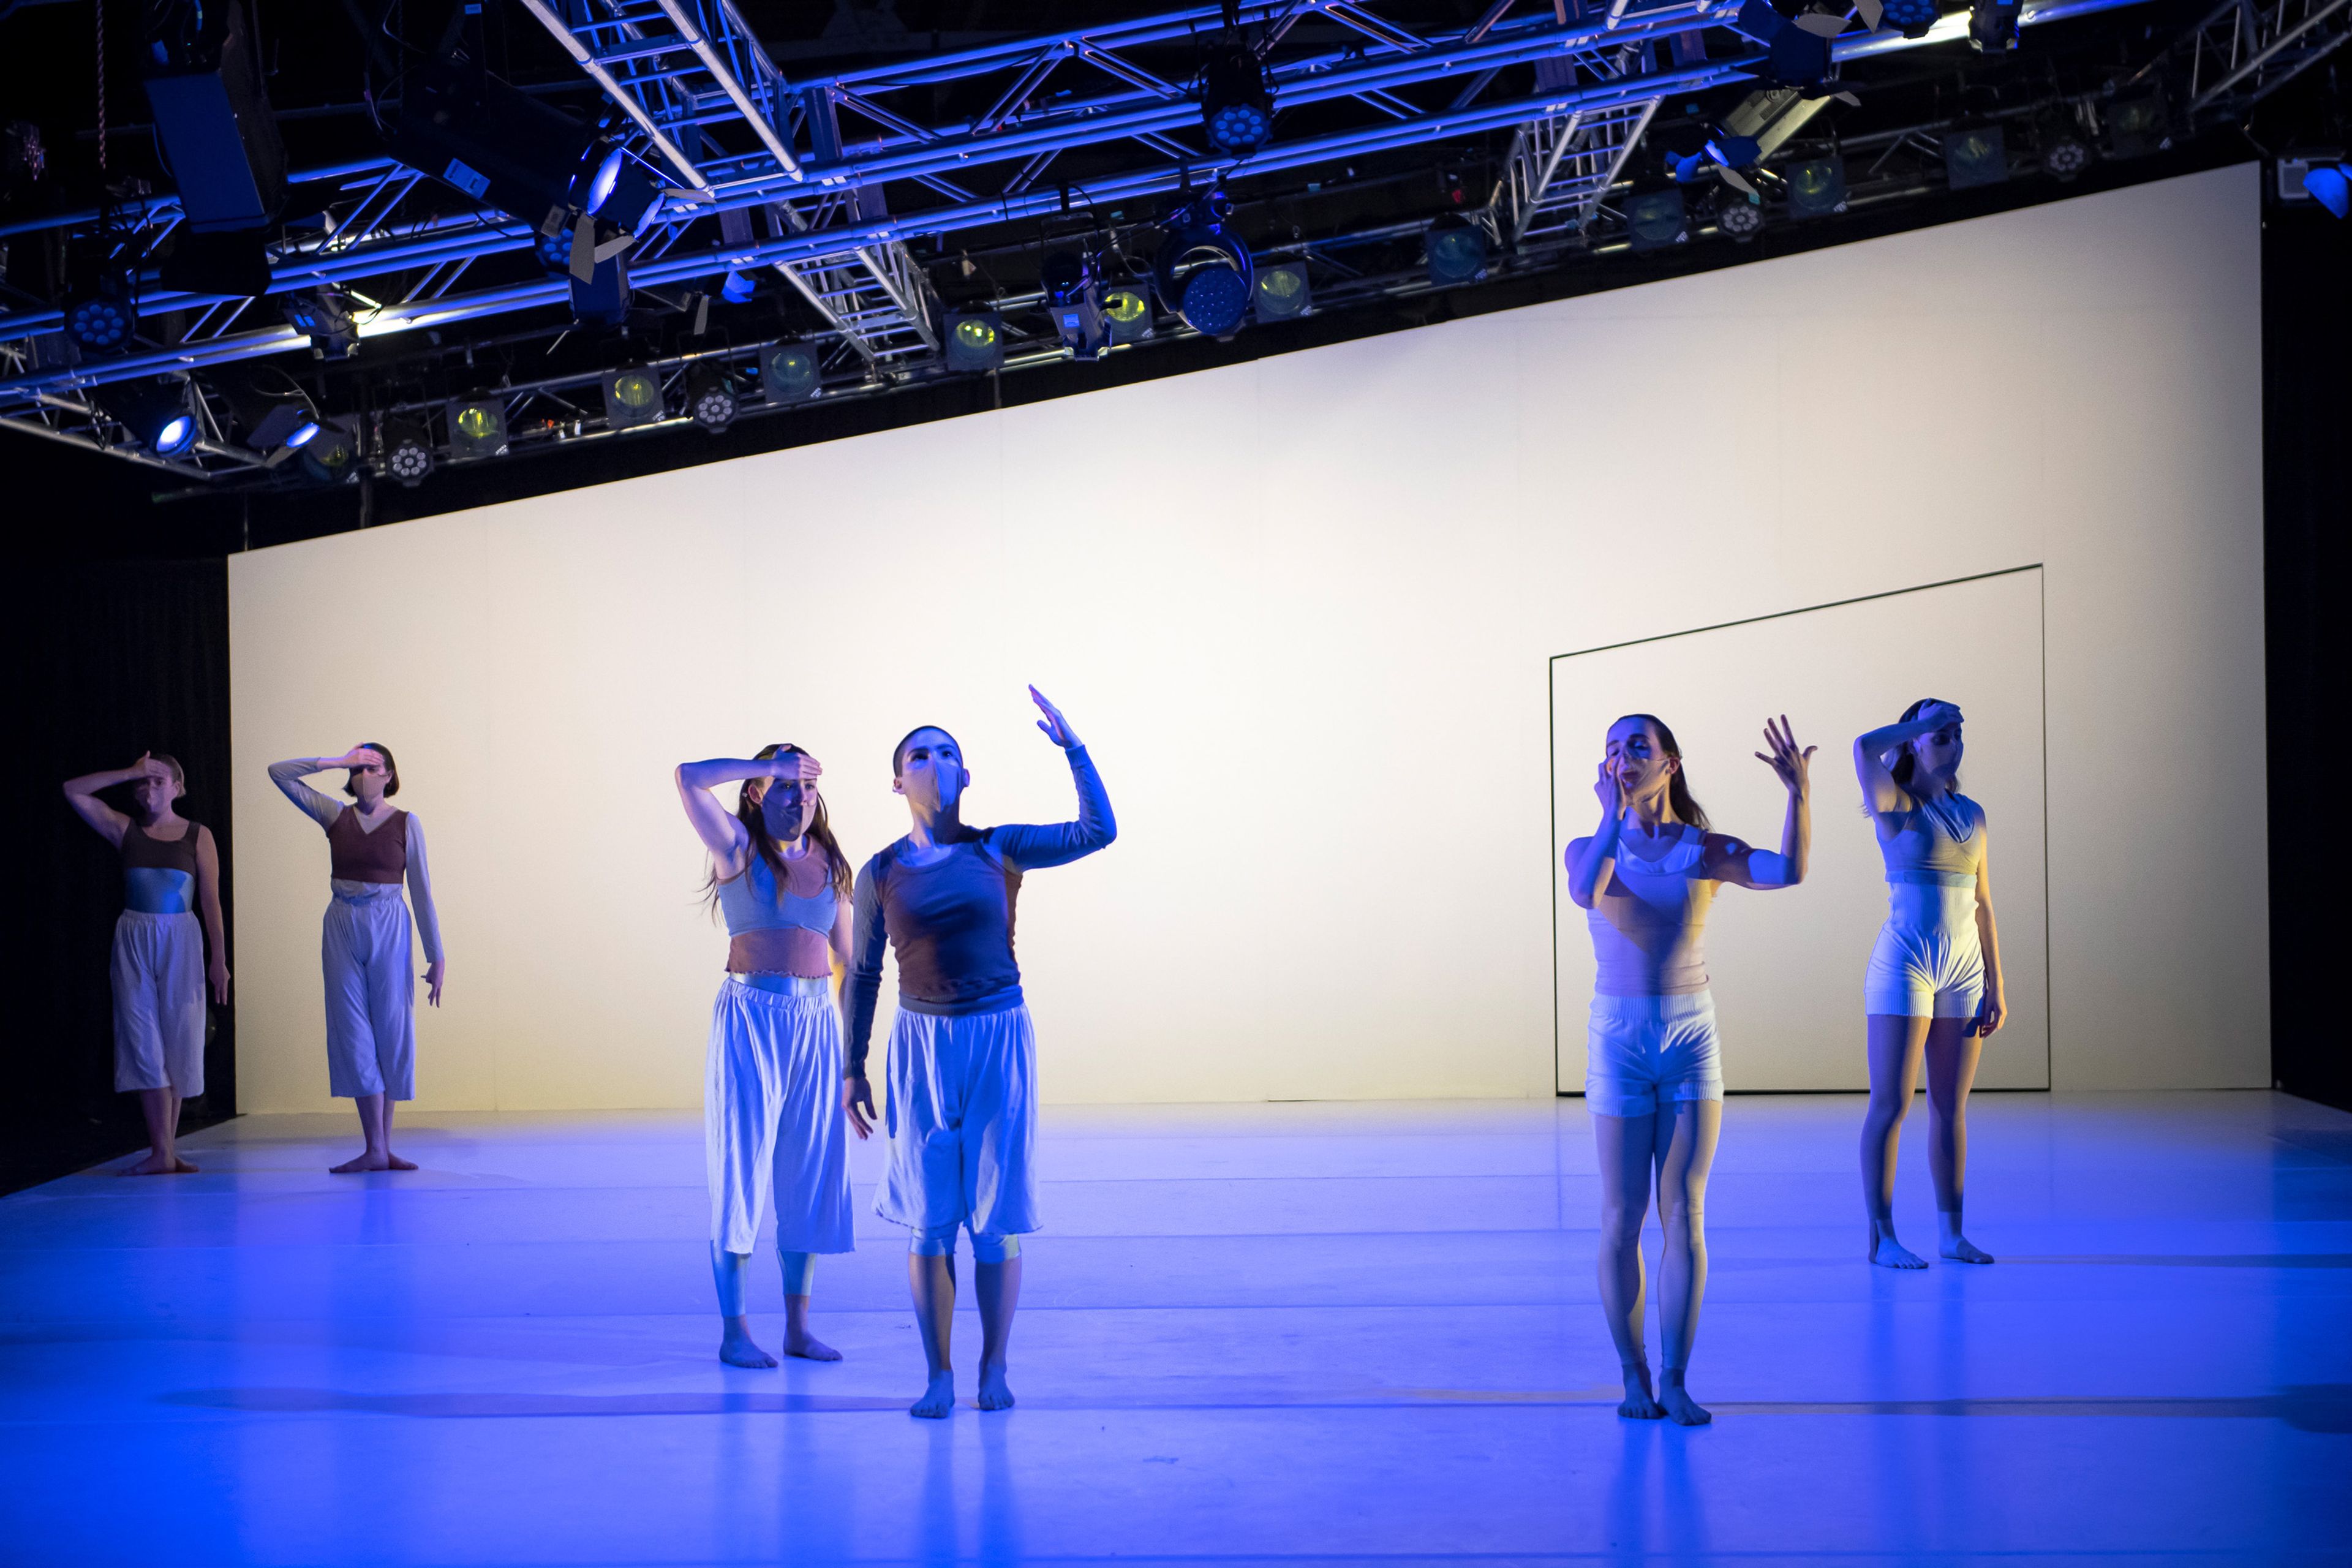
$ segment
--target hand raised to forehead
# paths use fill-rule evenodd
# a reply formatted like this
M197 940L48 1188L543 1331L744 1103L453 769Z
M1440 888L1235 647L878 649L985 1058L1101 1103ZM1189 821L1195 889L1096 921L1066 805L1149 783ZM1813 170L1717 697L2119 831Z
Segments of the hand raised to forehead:
M770 759L770 777L812 784L822 775L823 768L814 756L804 752L780 753Z
M384 765L381 754L367 746L354 746L341 757L335 760L334 765L355 768L374 767L380 768Z
M1961 710L1956 704L1943 701L1932 702L1920 711L1917 717L1918 721L1934 724L1937 728L1964 723L1964 719Z
M142 752L132 767L133 776L168 783L171 777L169 767L148 752Z

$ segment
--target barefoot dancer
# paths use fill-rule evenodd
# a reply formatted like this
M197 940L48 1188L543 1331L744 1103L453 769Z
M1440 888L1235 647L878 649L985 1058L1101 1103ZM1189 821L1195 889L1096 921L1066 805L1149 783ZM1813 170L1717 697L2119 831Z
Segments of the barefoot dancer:
M842 1358L807 1331L815 1254L853 1250L853 1218L841 1097L843 1053L836 987L849 956L851 869L833 834L816 784L820 764L795 745L772 743L752 758L682 763L674 773L685 812L713 858L709 895L730 930L729 970L714 1005L706 1068L706 1155L712 1206L711 1261L723 1321L720 1360L743 1367L773 1367L778 1363L751 1340L747 1321L747 1274L763 1210L772 1192L786 1308L785 1354L821 1362ZM716 787L740 781L733 814L717 799Z
M958 743L944 730L926 726L910 732L894 751L894 790L908 800L913 830L870 859L856 878L855 958L849 985L850 1057L843 1100L862 1133L874 1111L865 1068L886 943L898 957L899 1005L889 1044L889 1168L875 1204L880 1215L910 1228L909 1281L929 1374L926 1394L910 1408L917 1416L945 1417L954 1404L950 1351L956 1231L970 1230L983 1338L976 1401L985 1410L1014 1404L1006 1378L1007 1346L1022 1281L1019 1236L1039 1229L1031 1163L1035 1126L1034 1043L1012 946L1015 901L1024 872L1066 864L1110 844L1117 833L1109 802L1085 749L1055 706L1031 688L1045 733L1065 751L1079 796L1078 820L1048 826L966 827L959 814L969 778Z
M332 896L323 921L322 952L331 1093L354 1100L365 1142L363 1153L331 1169L337 1173L416 1168L389 1147L394 1102L414 1099L414 974L409 911L400 897L404 875L425 954L428 1000L439 1005L446 969L420 823L414 815L387 804L401 782L389 748L369 742L339 757L292 759L269 765L271 782L325 831L331 850ZM348 806L302 783L307 774L348 768L345 790L354 802Z
M1901 721L1857 738L1853 756L1866 807L1874 817L1889 887L1890 912L1869 960L1864 986L1871 1094L1860 1144L1871 1262L1895 1268L1922 1269L1926 1262L1896 1241L1892 1209L1901 1126L1916 1089L1924 1053L1931 1111L1929 1153L1939 1222L1939 1252L1947 1259L1989 1265L1994 1258L1971 1244L1961 1231L1966 1159L1965 1108L1985 1039L2000 1028L2005 1017L2000 952L1989 881L1987 818L1982 806L1957 792L1964 720L1957 705L1926 699L1907 707Z
M208 828L178 816L174 805L185 789L183 771L174 758L147 753L128 768L76 777L62 785L69 805L93 829L118 847L122 858L125 907L117 922L110 969L114 1002L115 1089L139 1094L151 1143L150 1153L122 1174L194 1173L198 1168L176 1154L175 1139L183 1100L203 1094L206 981L215 1002L226 1005L229 976L226 963L217 850ZM100 790L130 783L136 816L123 815L98 797Z
M1705 1189L1719 1131L1722 1089L1717 1031L1704 954L1703 927L1717 882L1763 889L1795 887L1805 876L1810 839L1809 763L1813 748L1798 749L1785 716L1764 726L1769 752L1755 753L1777 773L1789 795L1778 854L1714 832L1689 791L1678 745L1664 721L1633 714L1610 727L1595 786L1601 816L1594 835L1572 841L1565 855L1570 897L1587 913L1598 965L1590 1023L1586 1094L1599 1152L1603 1207L1597 1265L1601 1300L1624 1376L1620 1415L1695 1426L1712 1420L1685 1387L1708 1268L1703 1226ZM1654 1397L1643 1338L1645 1286L1641 1244L1654 1164L1663 1237L1660 1332L1664 1342L1660 1383Z

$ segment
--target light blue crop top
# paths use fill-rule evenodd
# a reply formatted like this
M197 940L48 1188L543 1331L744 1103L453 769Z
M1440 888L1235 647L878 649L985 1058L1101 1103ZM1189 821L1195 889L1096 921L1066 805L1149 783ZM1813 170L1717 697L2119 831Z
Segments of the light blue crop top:
M838 900L821 850L813 848L804 863L821 879L821 890L814 896L802 896L786 889L780 890L765 860L756 851L750 855L744 874L718 885L719 903L730 937L760 931L797 928L829 936L836 921ZM799 879L791 875L793 863L788 862L788 879Z
M1887 882L1974 888L1982 859L1983 840L1977 831L1979 806L1966 796L1948 795L1934 800L1915 799L1909 811L1885 814L1888 820L1901 820L1901 828L1880 841Z

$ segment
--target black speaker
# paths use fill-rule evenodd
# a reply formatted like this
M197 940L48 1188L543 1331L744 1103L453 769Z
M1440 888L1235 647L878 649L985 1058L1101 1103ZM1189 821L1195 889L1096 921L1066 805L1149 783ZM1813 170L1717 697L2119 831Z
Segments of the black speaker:
M150 9L144 82L163 151L179 190L188 228L197 234L257 229L277 218L287 195L287 157L263 85L244 0L204 5L186 0L166 0Z

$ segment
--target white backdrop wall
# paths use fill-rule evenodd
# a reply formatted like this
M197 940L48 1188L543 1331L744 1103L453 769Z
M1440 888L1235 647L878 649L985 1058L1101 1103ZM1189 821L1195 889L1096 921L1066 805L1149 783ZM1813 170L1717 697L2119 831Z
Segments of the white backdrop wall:
M231 561L241 1109L325 1106L316 938L327 866L320 835L268 785L269 760L388 742L429 835L452 966L446 1007L420 1024L420 1106L444 1108L681 1107L699 1102L703 1026L725 942L695 904L701 859L669 785L673 763L792 739L817 752L842 837L859 859L905 827L887 774L889 745L919 721L950 725L971 753L972 820L1055 820L1070 813L1066 771L1028 721L1024 681L1058 699L1095 751L1121 823L1108 853L1029 879L1019 928L1048 1096L1065 1101L1549 1095L1554 1080L1547 661L1553 655L2039 563L2045 585L2050 1081L2059 1089L2262 1085L2267 1076L2256 174L2249 165L1811 254L1058 401L249 553ZM1836 752L1849 737L1827 737L1822 832L1853 831ZM1747 737L1684 734L1691 749L1744 757Z

